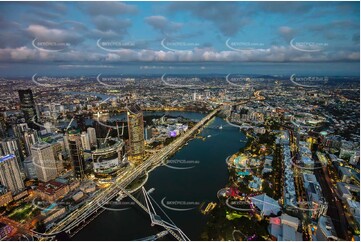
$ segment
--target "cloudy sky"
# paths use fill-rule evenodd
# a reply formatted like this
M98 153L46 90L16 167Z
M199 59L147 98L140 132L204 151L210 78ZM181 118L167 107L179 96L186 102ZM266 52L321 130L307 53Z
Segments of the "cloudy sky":
M195 73L224 73L231 72L265 74L286 74L290 72L337 75L359 75L360 49L360 24L359 2L29 2L0 2L0 72L4 75L30 75L35 72L50 73L86 74L123 72L128 73L160 73L164 72Z

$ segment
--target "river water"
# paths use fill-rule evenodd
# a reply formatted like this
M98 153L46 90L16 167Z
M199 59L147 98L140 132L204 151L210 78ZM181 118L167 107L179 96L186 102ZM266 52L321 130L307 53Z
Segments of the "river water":
M159 167L152 171L145 186L148 191L151 187L156 189L150 194L174 223L192 240L199 240L207 221L207 216L202 214L199 208L202 203L206 204L211 201L218 202L216 194L218 190L224 187L228 180L228 172L226 162L228 156L236 152L246 144L247 137L236 128L229 125L223 119L216 117L206 126L200 134L204 139L197 138L190 141L172 157L170 167L165 166ZM130 240L143 239L164 230L158 226L151 226L149 215L136 205L132 205L127 197L124 201L130 204L126 210L112 211L106 210L76 235L72 240ZM200 120L205 114L186 112L170 112L169 115L176 116L180 115L193 120ZM167 221L166 217L155 204L156 213L163 219ZM133 194L144 203L144 198L140 191ZM162 112L153 112L152 115L162 115ZM165 239L172 240L168 235ZM219 129L220 125L224 129Z

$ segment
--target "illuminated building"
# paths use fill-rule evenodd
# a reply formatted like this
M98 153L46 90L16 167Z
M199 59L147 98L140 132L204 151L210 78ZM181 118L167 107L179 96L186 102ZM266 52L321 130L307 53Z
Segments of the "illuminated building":
M88 127L87 130L87 132L89 136L90 145L93 146L97 146L97 141L95 128L91 127Z
M31 146L36 143L37 143L38 139L38 134L36 130L28 129L30 130L25 131L24 136L25 144L25 148L27 156L30 156L31 154Z
M83 149L84 150L88 150L92 149L90 147L90 141L89 136L87 132L83 131L81 135L81 141Z
M72 162L73 172L74 170L74 176L81 179L84 178L85 172L84 174L85 168L85 162L84 162L82 146L80 134L75 132L69 132L68 138L69 148L70 157Z
M110 141L111 143L108 147L99 148L92 152L93 167L95 175L100 176L105 176L110 175L116 172L121 166L125 164L126 160L125 153L125 145L122 139L119 141Z
M28 123L31 128L38 128L32 121L33 117L37 122L37 116L36 107L31 89L28 89L24 90L18 90L18 92L20 100L20 105L21 109L24 114L24 116L26 123Z
M24 189L24 185L23 181L21 177L19 166L16 159L15 155L11 154L1 157L0 158L0 180L2 185L3 185L13 193L11 194L16 194Z
M53 150L51 145L46 143L36 143L31 147L32 155L37 177L40 181L46 182L53 179L57 177L57 170L56 159L55 161Z
M1 207L8 204L9 203L13 201L13 197L10 191L7 191L6 187L0 186L0 207Z
M70 190L68 185L54 180L52 180L46 183L40 183L38 187L35 191L36 195L41 198L41 199L49 202L53 202L66 195Z
M5 139L0 141L0 157L1 155L3 156L12 154L15 155L16 159L18 163L19 167L22 167L22 163L23 157L21 150L21 146L18 138L7 138Z
M128 108L127 114L128 124L129 142L130 152L129 157L130 161L135 162L139 162L143 161L144 153L145 149L144 142L144 131L143 114L139 106L135 104L134 104L129 107Z
M6 239L4 240L8 239L7 237L12 231L13 230L11 226L4 223L1 223L0 221L0 238L1 240Z
M333 223L330 217L328 216L321 216L318 220L316 235L317 240L321 241L338 240L339 240L336 233Z

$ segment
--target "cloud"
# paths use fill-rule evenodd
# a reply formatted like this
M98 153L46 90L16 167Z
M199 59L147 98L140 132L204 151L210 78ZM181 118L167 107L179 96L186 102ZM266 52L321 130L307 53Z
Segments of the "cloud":
M22 29L20 24L16 22L6 20L4 17L0 16L0 30L1 28L0 35L0 48L14 48L24 46L27 42L28 44L28 37L25 31Z
M215 61L228 62L311 62L318 61L322 62L345 61L359 61L359 56L358 52L346 51L341 51L329 53L325 52L319 53L303 53L295 50L289 46L273 46L269 48L248 50L243 52L233 51L216 51L210 48L195 48L194 50L180 51L175 52L171 51L165 51L143 50L139 51L129 50L123 50L119 52L108 54L105 60L109 62L128 61L149 61L180 62L196 62L200 61L211 62Z
M127 33L127 29L132 25L132 22L130 20L126 19L121 19L121 20L101 15L94 17L93 21L97 29L102 32L107 32L112 31L119 34L125 34Z
M52 41L56 42L69 43L73 45L75 45L83 41L83 37L77 33L73 31L65 29L55 28L48 28L44 26L40 25L29 25L26 29L26 30L32 37L37 39L41 41Z
M170 4L169 11L173 12L189 11L194 17L211 22L213 24L218 28L220 32L226 36L233 36L237 34L249 21L246 12L241 10L239 3L233 2L179 2Z
M134 14L138 12L137 6L128 4L121 2L108 2L104 1L106 2L84 2L78 3L80 7L80 8L89 14L95 16L101 15L108 16L114 16L126 14Z
M286 26L282 26L278 28L278 32L281 36L282 38L288 42L293 38L294 38L295 34L295 31L290 27Z
M268 13L270 13L284 14L295 13L305 14L309 12L313 9L315 5L314 3L300 2L277 2L266 1L262 2L257 2L256 8Z
M242 52L236 51L217 51L211 48L194 48L193 50L175 51L159 51L143 49L139 50L125 49L120 50L114 53L101 53L76 51L72 50L67 52L55 53L42 52L37 50L25 47L0 49L0 61L11 62L22 62L27 61L42 62L68 62L72 63L76 62L99 63L113 63L133 61L154 62L221 62L322 62L359 61L359 51L347 51L343 50L330 52L326 52L308 53L297 51L289 46L272 46L268 48L247 50Z
M183 25L180 23L173 22L169 21L166 17L162 16L150 16L145 18L145 22L151 26L155 29L159 31L163 34L166 34L171 32L175 32L180 29Z
M307 27L308 30L315 35L320 36L324 39L329 41L334 40L341 40L345 41L349 38L344 34L350 32L359 31L360 26L359 22L356 22L348 20L335 20L337 21L332 21L327 23L321 24L313 24Z

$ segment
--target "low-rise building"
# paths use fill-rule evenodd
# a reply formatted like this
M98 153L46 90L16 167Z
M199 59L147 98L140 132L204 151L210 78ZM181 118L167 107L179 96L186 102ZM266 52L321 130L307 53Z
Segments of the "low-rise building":
M343 200L352 199L352 194L346 186L346 183L341 182L337 182L337 190L339 195Z
M29 194L27 190L25 190L13 196L13 199L16 201L21 199L27 196L29 195L27 194Z
M4 223L1 223L0 221L0 239L3 240L7 235L11 233L12 229L12 227L11 226Z
M65 214L66 210L64 206L63 208L59 208L55 210L51 213L47 215L45 219L43 221L45 224L50 222L55 219L58 218L64 214Z
M338 240L337 234L334 227L333 223L330 217L328 216L321 216L318 221L315 239L319 241L336 240Z
M61 183L54 180L52 180L46 183L40 183L38 187L35 191L36 195L42 199L43 200L45 200L49 202L53 202L66 195L70 190L68 185L66 184Z
M360 203L354 200L352 200L348 199L347 201L346 199L346 206L348 211L351 215L356 223L359 225L360 225Z
M303 176L303 181L304 187L306 191L308 202L311 207L309 210L311 218L315 220L321 216L327 213L328 206L327 202L323 196L321 187L316 178L313 174L304 173Z
M84 192L85 193L90 193L95 191L96 189L96 184L94 182L90 181L90 182L85 183L80 186L80 190Z
M6 191L8 190L4 187L0 188L0 207L4 206L13 201L13 197L11 191Z
M339 166L338 169L338 173L340 177L342 182L350 183L352 177L352 173L350 168L342 167L344 166Z
M286 214L282 214L282 217L270 218L270 222L269 231L274 240L283 241L302 241L302 233L298 232L298 230L300 223L299 219L295 217L290 216Z

